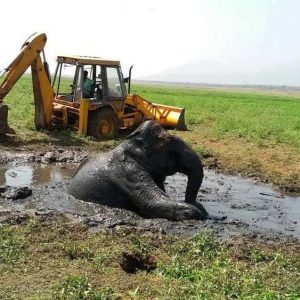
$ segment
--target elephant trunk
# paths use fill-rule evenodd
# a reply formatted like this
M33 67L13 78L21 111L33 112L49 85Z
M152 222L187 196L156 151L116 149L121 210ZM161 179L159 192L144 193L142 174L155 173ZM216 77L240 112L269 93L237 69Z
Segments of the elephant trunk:
M202 183L203 177L203 166L199 157L192 149L181 140L177 139L177 156L179 157L178 162L179 169L178 171L183 173L188 176L188 180L185 197L185 201L188 203L195 203L199 189Z

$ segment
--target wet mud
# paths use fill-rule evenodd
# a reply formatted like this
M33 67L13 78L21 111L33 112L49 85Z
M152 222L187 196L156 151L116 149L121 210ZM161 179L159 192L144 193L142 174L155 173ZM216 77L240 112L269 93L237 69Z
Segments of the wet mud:
M198 194L198 199L205 207L210 214L222 218L218 220L210 220L202 221L194 220L175 222L162 219L145 219L130 211L103 206L78 200L69 195L67 191L71 176L87 153L74 150L56 150L39 154L5 154L0 162L0 222L22 222L32 218L41 218L50 220L60 214L73 221L85 223L91 231L96 231L102 228L112 228L118 226L131 226L146 229L158 229L167 233L190 235L194 234L200 230L207 229L214 231L216 235L225 238L235 235L260 235L273 238L283 238L300 239L300 197L283 195L275 191L269 186L235 176L229 176L210 170L205 170L205 177L201 188ZM176 174L167 178L166 185L167 193L173 197L175 201L183 201L187 182L187 178L181 174ZM6 192L24 190L30 191L24 198L6 197ZM226 215L227 219L222 220Z

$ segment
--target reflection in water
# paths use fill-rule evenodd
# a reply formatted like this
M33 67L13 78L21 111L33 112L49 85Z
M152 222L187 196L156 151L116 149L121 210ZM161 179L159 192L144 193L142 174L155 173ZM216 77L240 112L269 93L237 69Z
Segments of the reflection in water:
M64 166L58 165L51 165L53 166L47 165L43 165L45 166L40 166L35 168L34 170L33 181L34 184L44 184L50 182L60 182L73 175L73 168L69 166L66 169Z
M77 166L68 166L68 168L58 164L56 165L50 165L28 166L20 166L14 167L7 169L0 169L0 185L5 185L18 187L23 186L27 186L37 184L43 184L51 182L59 182L71 177L73 173Z
M31 185L32 182L33 172L32 168L28 166L20 166L10 169L8 169L5 173L5 184L11 186L26 186Z

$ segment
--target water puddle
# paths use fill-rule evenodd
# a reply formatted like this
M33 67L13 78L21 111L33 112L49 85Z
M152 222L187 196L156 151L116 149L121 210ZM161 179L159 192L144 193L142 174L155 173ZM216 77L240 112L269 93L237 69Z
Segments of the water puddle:
M268 233L279 233L300 238L300 197L284 196L273 190L270 186L256 183L252 181L235 176L228 176L206 169L204 180L197 199L201 201L210 214L222 216L227 216L227 220L215 226L224 227L235 227L236 230L248 228L248 232L257 231ZM33 195L25 200L9 201L0 197L0 208L16 210L21 211L25 209L52 209L70 213L94 216L102 212L105 217L113 215L115 212L100 205L79 201L68 195L67 188L70 179L78 165L74 164L38 164L32 165L15 166L0 169L0 185L7 185L16 187L29 186L33 188ZM180 201L184 200L187 178L179 173L167 178L166 185L167 193L173 198ZM194 224L191 230L196 231L198 226ZM118 212L119 219L123 212ZM204 224L198 220L196 224Z
M0 169L0 185L5 185L17 187L26 186L45 184L51 182L61 182L71 177L73 173L77 167L76 165L69 165L57 164L53 165L47 164L49 165L31 165L19 166L8 168L4 168Z

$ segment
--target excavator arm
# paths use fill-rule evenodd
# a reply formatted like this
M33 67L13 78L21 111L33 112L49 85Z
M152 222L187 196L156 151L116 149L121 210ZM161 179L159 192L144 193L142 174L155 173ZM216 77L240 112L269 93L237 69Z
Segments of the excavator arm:
M32 80L35 108L35 125L37 129L45 128L49 128L51 124L52 112L52 105L54 97L54 93L51 86L48 68L45 59L42 62L41 53L44 56L43 50L47 40L45 33L35 33L29 37L23 45L19 54L6 69L6 75L3 81L0 85L0 134L12 133L12 129L8 125L7 119L8 115L8 107L3 102L4 97L8 94L18 80L25 72L31 65Z

